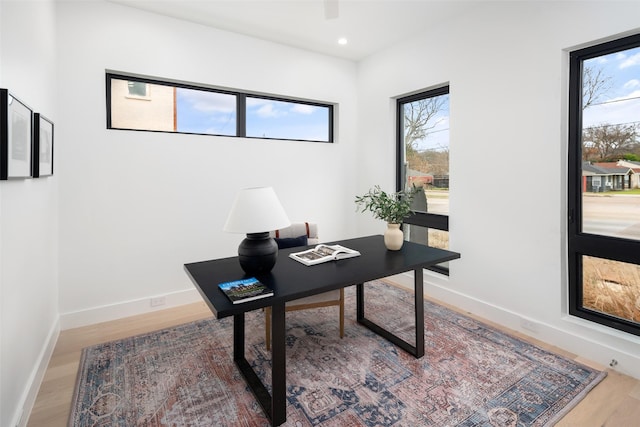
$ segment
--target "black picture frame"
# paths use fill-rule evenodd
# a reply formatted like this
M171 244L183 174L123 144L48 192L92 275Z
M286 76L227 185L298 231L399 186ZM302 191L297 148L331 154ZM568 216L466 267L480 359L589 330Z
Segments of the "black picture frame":
M0 89L0 180L5 180L17 178L28 178L32 176L32 153L33 111L6 89Z
M32 169L34 178L49 176L53 175L53 169L54 131L54 125L52 121L48 119L40 113L34 113L33 118L33 162Z

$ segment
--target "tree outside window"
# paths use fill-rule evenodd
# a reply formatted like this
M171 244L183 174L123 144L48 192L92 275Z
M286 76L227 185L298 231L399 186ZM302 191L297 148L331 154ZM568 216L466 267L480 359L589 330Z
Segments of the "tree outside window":
M399 99L397 112L398 118L398 189L407 189L418 188L412 209L414 214L406 220L403 228L406 240L444 249L449 249L448 217L449 213L449 88L446 86ZM435 271L448 273L448 263L434 267Z
M640 89L640 34L576 51L570 53L569 186L569 220L568 235L570 313L583 318L640 336L640 215Z

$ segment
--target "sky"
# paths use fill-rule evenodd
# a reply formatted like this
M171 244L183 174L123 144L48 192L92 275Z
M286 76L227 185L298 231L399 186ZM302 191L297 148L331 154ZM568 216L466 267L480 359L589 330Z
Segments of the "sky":
M584 61L586 66L599 67L605 75L610 77L611 87L601 98L597 104L589 107L583 113L583 127L605 124L640 124L640 47Z
M435 125L429 132L425 138L416 142L416 149L419 151L428 150L441 151L445 151L449 149L449 95L440 95L446 99L439 113L430 121Z
M328 141L328 119L329 109L325 107L319 107L311 105L247 97L247 136L266 138L277 138L298 139L318 141Z
M328 141L328 121L329 108L320 106L291 102L287 102L251 97L246 97L247 109L247 125L246 134L250 137L293 139L320 141ZM236 96L232 95L206 91L177 88L177 120L178 132L184 132L223 135L235 135L236 129Z
M177 131L182 132L224 135L235 135L236 131L236 97L232 95L200 90L187 89L178 87L176 90L177 116Z

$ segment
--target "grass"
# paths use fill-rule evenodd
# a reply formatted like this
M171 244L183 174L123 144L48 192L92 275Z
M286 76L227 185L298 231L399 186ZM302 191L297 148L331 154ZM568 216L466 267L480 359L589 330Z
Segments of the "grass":
M583 307L623 319L640 323L640 266L621 262L593 257L583 256ZM598 196L633 195L640 195L640 189L636 188L627 190L609 191L601 193L583 193Z
M428 236L429 234L429 246L442 249L449 249L449 237L448 232L443 231L435 229L429 229Z
M611 260L585 256L583 260L583 307L636 322L640 323L640 266Z

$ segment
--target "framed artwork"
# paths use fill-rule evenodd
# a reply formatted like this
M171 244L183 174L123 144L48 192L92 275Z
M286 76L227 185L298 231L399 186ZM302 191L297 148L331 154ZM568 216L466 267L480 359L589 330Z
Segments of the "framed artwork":
M15 178L27 178L32 176L32 110L19 100L12 95L7 89L0 89L0 180L5 180Z
M39 113L34 113L33 118L34 137L33 146L33 165L32 169L34 178L53 175L53 153L54 131L54 123Z

